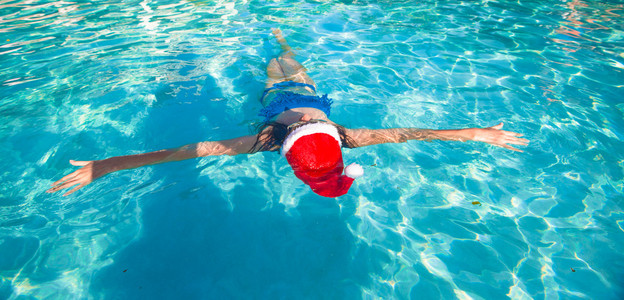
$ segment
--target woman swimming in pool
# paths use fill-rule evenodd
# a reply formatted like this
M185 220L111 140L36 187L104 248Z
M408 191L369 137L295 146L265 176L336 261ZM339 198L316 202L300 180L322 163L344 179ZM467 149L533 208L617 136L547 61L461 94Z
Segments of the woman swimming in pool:
M528 140L520 138L521 134L502 130L503 123L487 128L470 128L454 130L436 130L409 128L377 129L347 129L333 122L328 118L332 101L325 95L319 97L316 93L316 84L307 74L305 68L293 58L294 54L278 28L273 31L283 51L278 57L271 60L267 68L268 77L265 91L261 98L264 108L260 113L266 119L256 134L219 141L207 141L176 148L141 154L115 157L92 161L70 161L71 164L81 168L53 183L48 193L74 187L63 195L68 195L85 186L100 177L112 172L149 165L207 156L247 154L263 151L280 151L291 166L296 176L309 186L317 194L327 197L337 197L345 194L352 184L354 179L362 175L364 170L355 163L344 168L341 147L353 148L384 143L399 143L411 140L478 141L517 151L522 151L510 145L527 145Z

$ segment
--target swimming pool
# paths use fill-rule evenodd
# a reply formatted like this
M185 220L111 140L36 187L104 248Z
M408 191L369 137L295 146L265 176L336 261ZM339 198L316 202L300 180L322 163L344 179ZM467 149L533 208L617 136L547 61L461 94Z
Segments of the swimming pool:
M622 2L575 1L539 2L482 0L474 2L444 1L143 1L83 3L39 1L26 4L11 0L0 4L0 118L1 165L0 180L0 299L236 299L240 298L421 299L560 299L621 299L624 270L623 156L624 8ZM507 129L523 133L532 141L522 154L478 143L418 142L345 150L345 159L363 164L365 172L347 195L333 200L317 196L295 177L286 162L275 153L205 158L113 173L69 197L44 193L51 183L74 169L68 159L89 160L168 148L205 140L218 140L246 134L257 121L266 63L280 49L269 34L272 27L280 27L318 85L335 100L331 119L348 127L384 128L391 127L455 128L494 125L502 121Z

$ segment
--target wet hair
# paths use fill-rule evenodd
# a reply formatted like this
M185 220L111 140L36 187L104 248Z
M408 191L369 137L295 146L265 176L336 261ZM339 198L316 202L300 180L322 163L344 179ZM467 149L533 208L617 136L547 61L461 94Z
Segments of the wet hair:
M249 153L253 153L263 151L279 151L285 139L291 132L300 127L315 122L311 121L312 122L307 122L291 128L284 124L276 122L271 122L261 123L256 129L257 133L257 138ZM346 134L346 128L339 125L332 125L337 128L343 147L349 148L353 148L357 147L356 142Z

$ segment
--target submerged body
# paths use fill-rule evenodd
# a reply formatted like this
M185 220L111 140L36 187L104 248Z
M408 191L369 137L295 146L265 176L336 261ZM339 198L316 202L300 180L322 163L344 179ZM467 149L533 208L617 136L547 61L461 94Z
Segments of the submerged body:
M294 54L279 30L272 31L282 47L282 54L270 61L267 68L267 79L264 93L260 100L264 106L261 114L265 119L265 123L256 134L219 141L205 141L176 148L134 155L114 157L93 161L70 161L71 165L82 167L55 182L48 192L54 192L64 189L73 188L63 195L69 195L100 177L112 172L149 165L207 156L248 154L263 151L281 151L293 168L295 175L311 187L313 191L320 195L330 197L340 196L347 192L354 178L361 175L361 168L355 166L342 175L343 169L341 147L353 148L385 143L398 143L414 140L477 141L516 151L521 151L510 145L526 145L528 140L520 138L521 134L502 130L502 123L492 127L482 128L469 128L450 130L439 130L408 128L374 129L350 129L342 127L329 119L332 101L326 95L318 96L316 92L317 87L302 65L294 59Z

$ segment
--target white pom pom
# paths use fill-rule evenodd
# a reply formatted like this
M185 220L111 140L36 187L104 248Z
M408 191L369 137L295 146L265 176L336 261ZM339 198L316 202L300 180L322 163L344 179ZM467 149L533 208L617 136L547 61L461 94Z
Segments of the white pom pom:
M358 164L356 163L352 163L345 168L345 175L349 177L354 179L359 177L363 176L364 172L363 168Z

